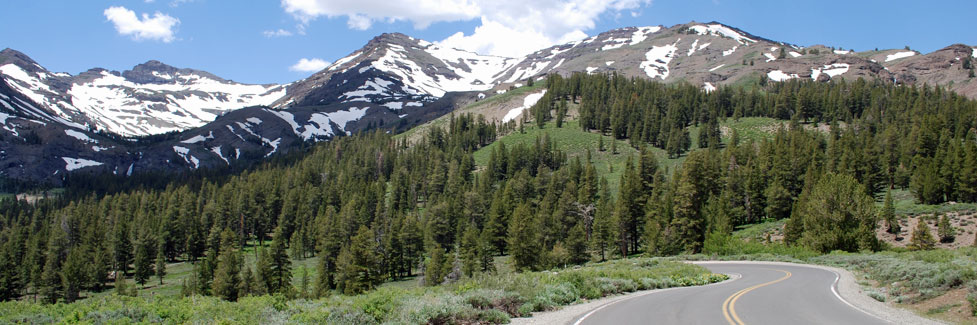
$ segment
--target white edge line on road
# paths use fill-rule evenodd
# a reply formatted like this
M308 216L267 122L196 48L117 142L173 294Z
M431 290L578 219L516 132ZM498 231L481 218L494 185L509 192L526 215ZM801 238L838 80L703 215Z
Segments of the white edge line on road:
M831 272L835 274L835 281L831 284L830 288L833 294L841 301L852 308L861 312L868 315L881 320L886 321L878 316L871 313L856 306L845 299L840 295L836 288L840 280L840 274L837 272L832 270Z
M701 286L674 287L656 290L652 290L648 292L638 295L609 302L602 305L596 308L585 314L574 322L573 325L579 325L589 317L595 313L609 306L622 301L628 300L645 296L651 294L669 291L679 289L703 287L722 284L734 281L739 279L743 276L738 273L731 273L727 275L736 275L730 277L730 279L717 283L713 283Z

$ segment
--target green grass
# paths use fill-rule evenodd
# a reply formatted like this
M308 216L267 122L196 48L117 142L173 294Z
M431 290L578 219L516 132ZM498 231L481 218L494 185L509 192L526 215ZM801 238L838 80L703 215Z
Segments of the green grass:
M176 297L180 295L183 282L190 279L194 271L194 265L189 262L168 263L162 285L160 285L158 278L154 276L150 278L148 282L143 285L136 284L130 276L127 280L129 284L136 287L139 296L143 296L154 297L158 296L169 297ZM306 269L311 286L317 275L317 258L292 259L292 284L298 288L301 278L301 273L302 267ZM258 248L255 241L249 241L242 254L246 266L251 268L253 272L256 272L255 266L256 260L255 250ZM114 294L114 290L110 289L99 292L82 292L82 298L95 297L110 296ZM269 242L265 241L263 250L268 247Z
M612 137L608 136L603 136L606 151L597 151L601 135L599 133L583 131L576 120L565 121L563 128L557 128L554 122L547 123L543 129L539 129L534 124L525 126L525 134L517 131L502 137L495 142L475 152L473 156L478 167L487 165L491 151L498 147L500 143L504 143L506 147L511 148L518 144L531 146L535 143L536 139L548 134L550 139L555 142L556 148L564 152L571 161L578 156L585 163L587 150L591 150L592 160L599 175L604 175L607 179L612 193L616 193L622 172L629 157L637 158L638 151L629 145L627 141L617 140L617 154L610 152ZM664 151L660 152L664 155Z
M906 189L897 189L892 191L893 200L895 211L897 215L903 215L914 216L932 214L940 214L950 212L958 212L977 211L977 204L971 203L945 203L933 205L918 203L913 193ZM881 202L876 205L882 206Z
M779 233L786 223L787 219L781 220L769 220L758 224L739 226L733 233L733 237L739 239L744 239L753 241L756 240L764 240L767 233Z
M729 128L729 134L724 134L723 141L728 144L731 139L732 130L736 130L740 139L740 143L746 143L751 141L758 142L765 140L769 140L773 139L778 125L785 121L764 117L745 117L738 120L730 118L720 123L721 127Z
M288 300L278 296L245 297L236 302L226 302L214 297L129 297L106 295L70 304L43 305L22 301L0 303L0 323L233 323L252 324L283 323L374 324L382 323L403 324L432 323L507 323L511 317L528 316L535 311L550 310L585 299L591 299L639 290L708 284L724 280L726 276L711 273L701 266L650 258L634 258L590 264L578 267L539 272L483 274L451 284L435 287L399 286L391 285L357 296L334 295L316 300Z
M500 142L511 148L515 144L533 145L536 139L548 134L551 140L556 143L556 147L566 153L569 160L579 156L583 161L586 157L586 151L590 150L594 164L600 174L606 176L613 194L619 186L620 176L628 158L637 159L638 150L631 147L626 140L617 140L618 154L611 153L611 137L604 135L605 152L597 151L600 137L600 133L581 130L578 120L567 120L561 128L557 128L554 122L548 122L542 130L533 123L526 125L524 133L516 132L503 136L495 142L475 152L474 157L477 165L483 166L487 164L491 150L495 150ZM779 121L774 119L749 117L737 120L729 119L720 123L721 127L737 131L742 142L759 141L772 138ZM670 159L665 150L648 145L648 147L655 155L661 167L670 174L684 162L686 154ZM698 149L699 126L692 126L689 131L692 144L690 151ZM731 131L723 136L723 142L728 144L731 140Z

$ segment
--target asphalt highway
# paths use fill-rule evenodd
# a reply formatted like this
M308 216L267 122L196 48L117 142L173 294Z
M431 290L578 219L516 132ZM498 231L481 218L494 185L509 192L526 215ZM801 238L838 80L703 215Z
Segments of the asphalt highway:
M574 320L575 324L777 324L887 324L883 321L866 313L842 299L837 293L837 274L829 270L799 265L759 264L701 263L715 273L729 274L734 279L717 284L695 287L676 288L653 292L601 306Z

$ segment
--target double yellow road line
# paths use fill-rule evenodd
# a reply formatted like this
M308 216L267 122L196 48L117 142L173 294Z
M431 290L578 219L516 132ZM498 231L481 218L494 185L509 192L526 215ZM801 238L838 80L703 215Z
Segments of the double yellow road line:
M791 272L783 270L775 270L777 271L785 273L785 276L776 280L752 286L741 290L735 293L726 299L723 304L723 313L729 324L734 325L746 325L738 316L735 310L735 304L738 299L747 293L755 289L777 283L785 280L791 277Z

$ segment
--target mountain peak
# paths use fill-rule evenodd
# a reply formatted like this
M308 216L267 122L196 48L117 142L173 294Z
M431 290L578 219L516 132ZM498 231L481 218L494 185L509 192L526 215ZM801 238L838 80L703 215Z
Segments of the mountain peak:
M27 71L35 71L43 69L38 63L25 54L16 50L10 48L6 48L0 52L0 65L3 65L11 63L16 65Z
M152 71L168 73L178 71L178 69L163 63L157 60L150 60L146 62L135 66L129 71Z
M194 74L219 81L225 81L225 80L210 73L203 71L174 67L157 60L149 60L144 63L136 65L130 70L122 72L123 77L133 82L147 84L158 84L171 83L176 75L183 74Z

